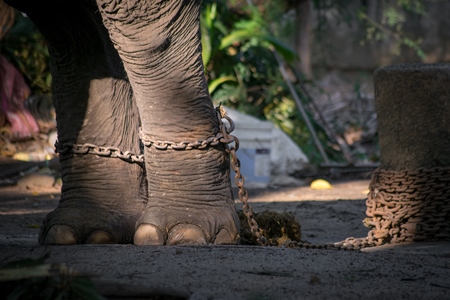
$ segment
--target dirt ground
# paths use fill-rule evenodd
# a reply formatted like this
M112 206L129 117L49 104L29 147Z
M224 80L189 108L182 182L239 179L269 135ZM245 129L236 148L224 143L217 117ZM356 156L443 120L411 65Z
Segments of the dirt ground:
M158 295L175 296L171 299L405 299L450 299L450 243L422 243L385 246L367 249L363 252L338 250L296 249L254 246L166 246L162 247L121 245L40 246L37 242L38 228L44 216L56 206L59 198L59 188L25 190L16 186L0 187L0 264L24 258L37 258L49 252L48 263L64 263L75 270L91 274L98 290L109 299L169 299L154 297ZM302 239L314 243L336 242L349 237L365 237L368 230L361 224L365 216L365 195L369 183L368 179L340 182L332 182L332 190L312 190L307 186L290 188L251 190L250 194L251 204L256 212L267 210L293 213L302 226Z

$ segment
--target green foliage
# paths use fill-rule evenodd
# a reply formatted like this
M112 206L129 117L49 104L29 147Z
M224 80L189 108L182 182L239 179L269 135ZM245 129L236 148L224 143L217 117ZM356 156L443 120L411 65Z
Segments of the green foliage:
M16 12L15 17L15 22L12 27L0 42L0 54L4 55L7 59L11 62L24 74L33 94L51 94L51 77L49 63L49 54L43 37L28 17L24 17L21 13Z
M297 55L288 47L271 33L274 28L270 26L271 20L260 8L244 5L236 8L228 5L224 2L216 2L211 3L205 2L201 15L203 54L203 60L209 85L209 90L216 105L221 102L226 105L259 118L270 120L289 135L302 149L313 163L323 162L304 121L301 117L294 101L280 73L278 64L272 51L277 51L287 63L292 63L297 59ZM327 139L319 125L315 124L322 142L326 145ZM270 12L272 18L281 17L276 15L276 10L265 7L265 12ZM330 148L332 158L340 159L338 154Z
M202 47L202 56L211 95L216 105L220 102L259 118L271 120L291 136L296 143L300 145L312 162L318 162L322 160L317 151L305 124L298 112L295 104L279 72L277 63L273 55L274 49L288 62L293 62L298 56L270 32L275 32L279 35L280 21L285 9L284 3L268 1L263 8L245 5L236 6L224 1L212 1L204 0L201 13ZM29 19L17 12L15 24L1 42L0 52L16 65L26 77L34 94L49 94L51 90L51 79L48 54L44 39ZM325 144L329 141L316 123L321 141ZM336 1L339 11L344 15L345 1ZM333 4L331 0L322 0L321 7ZM328 147L327 151L333 151Z
M293 59L296 55L269 33L268 24L263 20L261 12L252 7L239 11L231 11L223 0L222 2L204 3L204 8L201 15L203 56L206 73L209 84L209 90L212 95L213 101L217 103L221 102L228 105L265 119L264 112L265 102L269 101L265 92L278 80L277 65L272 53L271 47L283 49L287 59Z

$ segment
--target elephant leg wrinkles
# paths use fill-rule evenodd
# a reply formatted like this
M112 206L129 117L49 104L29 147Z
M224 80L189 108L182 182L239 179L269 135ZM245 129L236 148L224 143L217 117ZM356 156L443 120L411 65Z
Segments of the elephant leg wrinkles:
M146 196L138 194L145 192L139 186L145 186L145 178L141 174L140 167L136 165L132 168L125 168L127 163L117 160L97 157L93 155L84 155L77 157L70 157L61 159L63 184L60 203L56 209L47 216L42 227L39 240L41 244L66 244L89 243L131 243L133 238L135 223L145 205L142 199ZM126 179L131 177L132 183ZM142 182L134 183L136 179ZM127 184L129 190L123 185Z
M207 150L163 151L150 148L145 158L150 158L147 163L147 169L158 175L149 181L149 202L146 209L138 222L139 226L136 232L134 240L136 244L196 244L213 243L224 244L235 243L237 238L237 221L231 189L229 177L230 173L228 157L224 153L223 149L211 147Z
M208 91L202 65L199 20L200 1L142 1L134 2L136 7L129 5L125 8L120 1L107 1L97 0L105 24L122 60L135 94L144 133L157 140L170 140L175 142L204 140L218 133L218 121ZM238 238L238 220L231 191L228 156L221 145L201 150L158 150L153 147L145 148L145 162L147 175L149 200L145 210L138 222L134 242L138 244L175 244L236 243Z
M53 76L53 93L57 117L59 143L90 143L100 146L113 146L125 151L139 152L138 127L156 140L195 141L215 136L219 129L215 112L208 91L202 65L199 20L200 1L177 0L157 1L135 1L97 0L97 7L92 1L50 2L48 6L43 2L7 0L20 6L38 26L48 42ZM237 243L239 226L230 185L229 158L221 144L201 150L178 151L174 150L162 151L151 147L145 149L145 170L134 164L128 164L120 160L89 155L64 155L60 156L63 182L61 200L57 208L47 216L41 229L40 242L46 244L99 243L130 243L133 237L136 244L170 244Z
M80 1L46 4L39 1L21 2L22 8L39 28L48 42L53 78L53 95L57 117L58 138L60 143L91 143L100 146L110 146L139 153L140 147L138 134L139 118L129 83L119 57L110 40L94 4ZM145 171L142 167L119 160L91 155L62 155L60 158L63 184L60 203L54 211L48 214L41 229L39 240L40 244L111 243L131 243L134 235L135 224L141 213L146 201Z

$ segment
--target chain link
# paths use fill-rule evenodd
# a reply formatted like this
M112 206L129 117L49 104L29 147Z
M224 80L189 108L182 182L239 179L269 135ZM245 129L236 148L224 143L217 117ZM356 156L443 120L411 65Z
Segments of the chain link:
M227 144L225 151L231 156L231 166L235 174L235 182L238 189L238 195L240 200L243 204L243 212L247 218L247 221L251 231L260 245L264 246L268 245L267 239L260 232L259 227L254 217L252 208L248 201L248 191L244 188L245 180L240 170L240 161L237 156L236 152L239 148L239 140L234 136L229 134L234 130L235 126L233 121L226 113L223 107L220 106L216 108L219 122L219 129L223 136L222 143ZM231 128L227 128L221 119L226 119Z
M240 171L240 162L237 156L236 152L239 148L239 140L234 136L230 134L235 128L234 122L226 113L225 109L220 105L216 109L217 116L219 124L219 131L214 137L210 137L204 140L199 140L194 142L186 141L177 142L156 140L147 134L141 131L139 135L144 146L149 147L153 147L159 150L181 150L204 149L211 146L215 146L221 143L225 145L225 151L231 156L231 166L235 173L235 181L238 188L238 195L240 200L243 204L243 211L247 218L252 233L256 238L260 245L267 245L267 239L260 233L258 225L253 215L253 211L248 202L248 193L244 186L244 178ZM67 143L62 144L56 141L55 146L56 152L63 155L68 154L94 154L103 157L119 158L128 162L135 163L144 163L144 154L137 155L129 151L123 152L119 149L115 147L103 147L88 143L83 144ZM226 127L221 119L226 119L230 127Z
M379 168L373 172L366 204L366 213L367 217L364 221L365 226L371 228L366 238L350 238L334 244L333 248L349 250L359 250L363 248L404 242L450 240L450 167L437 167L435 168L420 168L416 170L410 170L396 171Z
M223 137L222 133L218 133L216 136L207 138L208 139L193 142L187 141L183 141L178 143L170 141L162 141L156 140L152 138L147 134L141 131L140 134L140 138L144 146L149 147L153 147L159 150L181 150L204 149L210 146L215 146L222 142L223 144Z
M366 213L367 217L364 221L365 226L371 228L366 238L348 238L343 241L332 244L314 244L290 241L284 246L299 248L327 249L348 250L359 250L363 248L404 242L450 240L450 167L438 167L429 169L425 168L409 171L395 171L378 168L373 172L366 204Z
M59 153L60 155L75 154L94 154L99 156L104 157L118 158L131 163L136 163L140 164L144 163L144 154L136 154L132 152L128 151L122 152L119 148L115 147L103 147L88 143L83 144L67 143L61 143L56 140L55 145L56 153Z
M426 241L450 240L450 167L438 167L429 169L423 168L412 171L392 171L379 168L374 171L372 180L369 188L370 190L366 204L367 208L366 213L367 217L364 221L367 227L372 228L367 236L368 242L377 246L381 244L428 240Z
M365 247L376 246L388 243L429 240L450 240L450 176L450 167L428 169L423 168L412 171L390 171L379 168L374 171L370 185L366 212L367 218L363 221L367 227L371 228L366 238L348 238L343 241L332 244L315 244L290 241L284 246L302 248L325 249L359 250ZM243 205L243 212L247 218L251 231L260 245L268 245L267 239L263 236L253 215L253 211L248 201L248 193L244 186L245 181L240 169L240 162L236 153L239 148L239 140L231 134L235 127L234 123L221 106L216 108L219 125L219 132L216 136L194 142L186 141L178 142L154 140L149 136L141 131L140 135L142 142L146 147L154 147L159 150L181 150L202 149L220 144L225 144L225 150L231 157L231 166L235 173L234 179L238 190L238 196ZM103 157L119 158L128 162L143 164L144 160L144 154L135 154L129 151L123 152L115 147L102 147L87 143L83 144L67 143L62 144L57 141L55 145L57 152L63 155L68 154L93 154ZM229 124L229 128L222 122L224 118Z

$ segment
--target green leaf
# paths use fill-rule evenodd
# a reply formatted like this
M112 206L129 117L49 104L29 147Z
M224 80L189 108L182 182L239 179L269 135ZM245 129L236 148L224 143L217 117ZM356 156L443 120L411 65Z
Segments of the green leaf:
M235 77L233 76L222 76L210 82L208 86L208 90L211 95L214 92L218 86L225 82L232 81L236 82L237 81Z
M215 20L217 12L217 3L212 3L210 7L208 17L209 15L208 22L209 20L208 25L210 27L214 26L213 25L213 20Z
M227 47L231 46L233 43L238 42L242 43L243 42L255 36L255 34L247 30L238 30L234 31L228 35L222 38L221 43L219 49L222 50Z
M226 35L228 34L228 30L224 24L219 20L215 20L213 24L215 28L219 30L221 34Z

